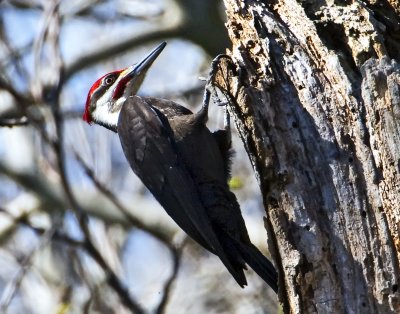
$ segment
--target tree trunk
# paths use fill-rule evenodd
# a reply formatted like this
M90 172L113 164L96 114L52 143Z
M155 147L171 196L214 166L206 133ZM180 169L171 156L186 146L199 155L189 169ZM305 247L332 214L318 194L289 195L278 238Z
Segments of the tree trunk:
M227 26L232 44L231 61L224 59L216 82L230 99L229 106L247 150L262 191L266 212L265 225L269 235L269 249L280 275L280 300L286 313L383 313L400 311L399 289L400 223L400 97L400 8L397 0L377 1L250 1L224 0L227 11Z

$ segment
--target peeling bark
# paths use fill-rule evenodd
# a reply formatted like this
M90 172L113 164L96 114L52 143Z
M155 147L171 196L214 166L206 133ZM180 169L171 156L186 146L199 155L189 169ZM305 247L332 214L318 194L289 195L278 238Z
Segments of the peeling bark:
M231 100L229 106L248 153L262 191L266 212L265 224L269 235L269 248L280 274L280 300L286 313L383 313L400 311L399 291L400 223L400 61L400 17L398 1L247 1L225 0L227 12L227 26L232 44L231 61L224 59L216 82Z

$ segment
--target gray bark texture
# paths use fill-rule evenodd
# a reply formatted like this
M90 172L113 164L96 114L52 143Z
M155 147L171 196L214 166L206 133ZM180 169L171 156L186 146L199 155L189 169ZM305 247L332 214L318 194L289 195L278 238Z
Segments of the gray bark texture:
M228 54L231 59L223 59L215 82L229 99L229 107L247 150L262 191L266 213L265 225L269 235L268 243L271 254L280 275L279 299L285 313L400 313L399 285L400 227L400 51L400 7L398 1L296 1L292 0L260 1L225 0L227 15L227 26L232 46Z

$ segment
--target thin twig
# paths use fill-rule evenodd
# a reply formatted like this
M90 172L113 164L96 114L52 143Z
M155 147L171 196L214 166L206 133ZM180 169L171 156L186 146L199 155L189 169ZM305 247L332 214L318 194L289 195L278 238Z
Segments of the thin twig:
M28 125L29 121L27 117L25 116L23 116L19 118L1 119L0 120L0 127L6 127L11 128L17 126L24 126Z
M25 213L17 217L13 215L7 210L1 207L0 208L0 213L2 213L6 215L11 219L12 219L15 225L20 224L31 229L33 231L41 236L43 236L50 230L48 229L33 226L29 221L29 213ZM73 246L79 247L83 247L84 246L84 242L79 240L74 239L70 237L66 234L57 230L59 228L55 228L57 229L53 232L52 239L61 241Z
M58 228L55 226L48 230L32 226L28 221L26 216L21 216L20 218L15 220L15 222L27 226L38 234L42 235L43 239L47 239L47 241L42 241L43 243L29 253L21 264L22 264L20 271L9 285L4 291L0 304L0 313L5 313L5 311L9 305L19 286L28 267L33 254L52 238L73 246L82 248L85 252L89 254L103 270L106 275L106 279L108 283L118 294L130 309L137 313L143 313L142 309L136 305L130 303L131 298L127 289L120 281L113 271L99 252L94 246L91 241L86 240L82 241L76 240L61 232L57 231ZM8 213L7 211L3 210L1 212Z
M180 266L183 247L185 246L187 238L185 238L185 239L178 248L171 250L171 253L173 262L173 266L171 274L169 278L166 282L163 289L163 295L155 311L156 314L161 314L165 313L166 309L172 290L173 284L177 278L179 271Z
M26 97L24 96L20 93L8 82L7 82L5 78L0 75L0 89L2 89L8 91L15 99L20 107L22 107L21 109L25 110L28 105L34 103L34 99L30 97Z
M16 70L17 74L21 77L28 77L28 73L26 69L23 65L21 60L24 55L31 49L32 45L32 40L23 46L18 48L15 48L9 43L8 38L4 32L5 31L4 26L0 23L0 40L7 51L4 58L0 60L0 68L5 69L8 65L13 64Z
M171 243L169 239L165 234L158 230L154 228L150 228L130 213L128 209L117 199L113 192L109 190L106 186L99 181L94 174L93 170L89 167L77 153L78 152L74 152L75 157L84 169L86 174L88 175L95 185L97 189L111 201L120 211L133 226L146 232L153 236L167 246L171 250L175 250Z
M160 314L164 313L172 290L173 284L177 277L180 265L181 255L182 249L185 243L185 242L181 244L179 248L174 247L162 233L156 230L149 228L141 222L135 217L131 215L128 211L119 201L112 192L103 185L95 176L93 172L80 156L75 152L75 156L78 161L84 169L87 174L92 180L99 191L109 198L120 211L125 215L132 225L143 230L143 231L147 232L158 239L167 246L170 251L172 258L173 263L173 267L172 272L169 278L166 282L163 289L164 292L161 300L155 312L155 313Z
M48 135L45 128L44 123L41 117L39 118L36 116L31 114L26 110L29 106L33 105L37 105L35 99L29 94L26 96L19 92L0 75L0 89L5 90L13 96L16 101L16 104L21 113L28 119L27 123L32 124L39 133L44 141L51 146L54 146L54 142Z
M4 290L0 300L0 313L6 313L7 310L11 302L19 288L26 273L29 268L32 259L35 253L47 244L53 236L55 231L57 230L57 226L55 224L51 229L47 230L42 236L40 243L27 254L21 262L21 266L19 270L12 280L9 282Z

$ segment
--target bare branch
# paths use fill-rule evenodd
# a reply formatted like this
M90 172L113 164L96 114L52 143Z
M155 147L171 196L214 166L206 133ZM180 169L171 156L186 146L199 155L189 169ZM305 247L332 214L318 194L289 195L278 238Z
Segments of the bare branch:
M25 116L23 116L19 118L1 119L0 120L0 127L6 127L11 128L15 126L24 126L28 125L28 118Z
M21 263L21 267L18 272L13 279L9 282L4 290L0 300L0 313L6 313L8 307L19 288L24 277L31 264L32 259L35 253L39 251L43 247L50 241L54 234L54 233L58 226L54 225L53 227L45 232L42 237L40 243L25 256Z
M177 30L173 27L171 28L167 27L162 30L157 29L152 32L145 34L137 34L131 37L123 40L124 41L117 42L105 47L96 49L82 56L70 64L66 66L65 73L65 80L68 80L72 75L81 70L95 64L108 58L122 53L126 51L153 41L161 40L167 38L176 36Z
M21 109L26 109L27 106L34 103L34 102L33 98L24 96L15 89L12 85L8 83L4 77L0 75L0 89L2 89L8 91L16 100Z
M184 246L185 246L187 238L186 237L179 247L172 250L171 251L173 266L171 274L169 278L166 282L163 289L163 295L161 300L155 311L156 314L160 314L165 313L166 309L172 289L174 283L178 275L179 270L180 266L182 251Z
M32 226L28 221L27 216L22 216L15 220L15 223L23 224L42 236L41 244L30 253L26 257L21 264L21 270L5 290L0 301L0 311L1 313L5 312L20 284L30 264L33 254L46 244L52 238L70 245L82 248L85 252L89 254L103 270L106 276L107 283L118 293L124 303L135 313L143 313L143 311L138 304L132 301L129 292L116 275L99 252L94 246L92 242L87 240L81 241L74 239L63 233L57 230L59 226L55 226L48 230ZM9 212L0 209L4 214Z
M45 175L40 172L35 171L29 172L28 171L22 172L10 168L0 161L0 172L8 177L15 182L31 192L41 201L37 207L44 211L51 213L57 210L62 210L66 211L70 208L64 192L59 182L50 181ZM109 223L116 223L126 227L132 226L118 208L108 198L103 195L90 190L74 187L73 193L83 211L88 214L99 218ZM141 223L146 226L143 230L156 230L163 234L163 238L168 239L172 239L178 229L176 225L169 220L165 219L161 216L153 217L152 215L152 219L147 221L143 220ZM122 205L127 209L126 203ZM135 212L129 215L135 215Z
M170 238L166 237L165 233L161 232L159 228L150 228L141 221L136 217L131 214L128 209L125 208L122 204L116 197L113 192L103 185L95 176L93 172L90 168L75 151L75 156L78 161L84 169L86 173L91 179L95 185L97 189L107 197L121 212L128 220L133 226L146 232L150 234L156 238L169 248L170 250L174 250L170 242Z

